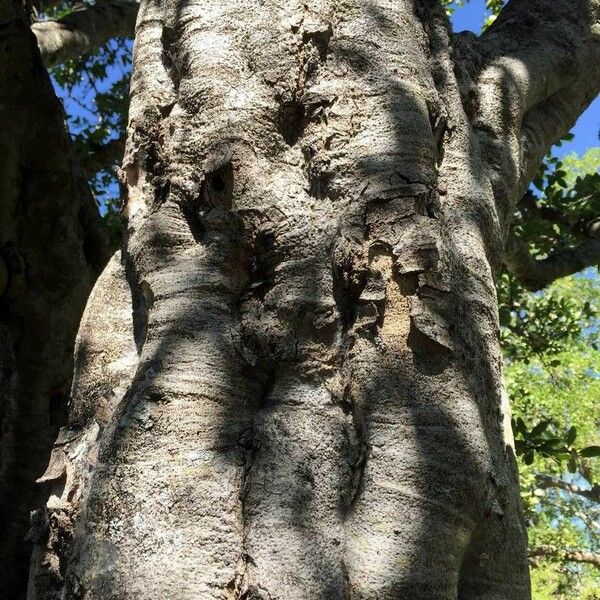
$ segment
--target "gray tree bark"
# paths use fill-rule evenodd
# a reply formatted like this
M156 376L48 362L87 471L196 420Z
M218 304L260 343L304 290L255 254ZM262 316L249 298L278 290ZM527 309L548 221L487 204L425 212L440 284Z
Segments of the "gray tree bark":
M123 170L128 228L122 258L115 257L93 292L79 333L70 420L58 439L46 478L67 477L37 517L38 544L32 565L29 599L101 600L325 599L520 600L530 598L525 531L521 517L507 403L502 391L495 276L498 271L515 206L545 150L572 122L599 90L598 3L584 0L514 0L484 37L452 36L440 4L424 0L188 1L143 2L138 16L128 142Z
M96 206L86 181L75 164L61 104L54 94L20 2L6 0L0 3L0 293L0 597L9 600L24 598L27 585L27 571L31 541L24 540L29 528L30 511L44 503L49 493L48 484L34 484L46 468L49 453L60 426L65 423L73 363L72 352L77 327L93 282L105 263L105 244Z

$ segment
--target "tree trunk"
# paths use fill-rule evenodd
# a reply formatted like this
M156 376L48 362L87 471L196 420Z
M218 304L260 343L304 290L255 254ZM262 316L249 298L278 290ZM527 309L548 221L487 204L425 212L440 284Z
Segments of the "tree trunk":
M123 172L127 188L128 231L121 267L116 259L97 285L80 333L70 422L55 450L66 463L67 485L49 502L50 536L35 551L29 597L98 600L321 599L522 600L530 597L526 548L506 403L503 399L494 278L515 203L544 144L591 99L586 88L564 112L563 124L548 125L523 151L516 129L539 103L536 92L555 93L551 79L538 89L494 66L503 51L502 22L489 36L496 53L484 54L473 40L452 39L440 3L421 0L204 1L143 3L138 17L128 145ZM49 586L45 564L58 564L61 575ZM519 52L518 40L532 36L517 27L509 51ZM513 81L520 94L514 104L506 104ZM505 116L492 112L494 101L504 102Z
M29 528L29 512L44 502L48 495L49 483L35 486L35 480L44 473L52 444L67 415L66 407L72 372L72 350L79 321L94 279L105 264L105 245L95 204L86 181L74 163L61 105L53 91L20 2L4 1L0 10L0 162L0 417L0 598L10 600L24 597L31 543L23 541Z

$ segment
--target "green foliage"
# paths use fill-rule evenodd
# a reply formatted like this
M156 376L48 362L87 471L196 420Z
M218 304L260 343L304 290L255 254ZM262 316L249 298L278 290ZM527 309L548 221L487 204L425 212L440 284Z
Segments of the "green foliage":
M447 13L449 17L454 13L456 9L463 6L465 0L440 0Z
M575 473L588 467L585 462L585 458L592 458L600 456L600 446L594 445L588 446L579 450L574 446L577 439L577 426L572 426L562 432L558 421L551 419L545 419L539 422L530 430L521 416L511 422L515 438L515 448L517 456L522 456L525 465L533 465L536 453L545 458L553 458L563 470L565 466L569 473Z
M65 105L68 123L79 152L84 162L87 156L114 138L123 135L127 118L129 81L131 65L131 46L129 40L113 39L92 55L85 56L76 61L70 61L52 68L51 73ZM92 187L97 194L105 193L105 188L92 181Z
M67 115L67 122L83 166L92 165L92 169L88 169L90 186L98 202L112 248L116 249L120 244L122 233L121 219L118 214L120 209L119 190L116 169L122 158L119 154L115 154L98 166L95 157L101 155L109 143L124 136L127 119L129 85L131 66L131 40L113 39L94 53L51 68L51 74L59 95L63 101Z
M46 2L44 0L40 0L36 5L32 5L33 15L36 20L57 20L65 17L71 13L76 5L68 0L61 0L57 2L53 0ZM82 4L90 3L88 2L83 2Z
M505 273L499 284L501 339L505 357L505 383L512 401L515 449L520 461L521 488L529 530L530 548L549 547L562 551L573 550L600 551L600 505L589 498L573 492L569 486L588 490L600 484L598 473L600 415L598 411L600 395L600 278L596 269L588 269L585 273L560 280L541 292L527 293L513 277ZM549 154L535 182L537 190L518 213L516 233L528 245L530 253L539 258L578 242L585 237L585 227L576 225L592 222L599 217L597 178L600 165L600 149L595 148L580 158L572 154L561 161ZM532 581L535 599L600 598L600 577L594 566L564 560L560 556L538 556L532 559ZM567 484L562 487L544 485L544 477ZM568 220L555 223L558 214L568 216Z
M486 8L488 12L485 18L483 29L487 29L495 20L499 14L507 0L486 0Z
M581 159L573 154L560 160L550 151L533 182L534 189L517 213L515 231L519 238L527 242L532 255L542 258L553 252L578 244L600 227L600 148L591 148ZM567 141L573 136L566 136Z
M557 487L543 487L541 478L547 476L588 490L598 484L599 428L598 400L600 396L600 354L591 344L598 331L598 308L600 304L600 279L596 270L583 276L572 276L554 284L543 294L565 301L565 306L576 307L589 302L591 309L589 314L579 313L578 332L571 328L561 340L552 335L550 341L535 350L528 345L526 335L516 328L506 335L510 342L505 370L506 386L512 401L515 448L520 460L521 490L529 531L530 547L550 546L564 550L598 551L600 506L586 498ZM534 598L570 599L575 598L595 598L600 589L600 577L593 566L566 562L557 557L536 557L533 561ZM529 306L534 316L541 294L525 293L520 304ZM551 321L545 331L554 333Z
M548 361L549 366L556 366L559 359L553 356L565 350L581 337L582 323L591 321L599 316L600 306L588 300L582 302L580 298L565 296L560 289L555 288L535 293L527 293L512 275L504 272L499 287L501 338L504 354L508 359L519 360L528 365L534 357L541 361ZM597 334L590 335L590 343L594 345L597 341Z

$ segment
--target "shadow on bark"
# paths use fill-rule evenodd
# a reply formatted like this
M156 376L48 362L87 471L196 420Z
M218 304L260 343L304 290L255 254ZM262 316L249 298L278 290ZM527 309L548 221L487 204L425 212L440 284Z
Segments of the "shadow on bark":
M442 121L464 117L459 97L443 67L445 19L426 2L419 2L430 45L430 64L438 96L426 101L363 44L330 40L325 54L384 94L395 152L365 154L341 164L339 173L322 172L309 183L307 200L325 203L335 218L323 228L322 211L293 223L290 207L275 205L283 214L270 236L259 229L233 204L218 201L235 189L234 171L226 159L198 189L194 199L172 185L127 248L129 278L138 307L133 314L141 360L137 374L113 419L115 426L105 432L99 463L122 470L180 436L189 457L195 442L187 417L205 440L197 446L237 484L239 497L230 505L242 525L237 537L239 562L232 571L228 589L235 598L270 598L251 578L257 565L249 545L261 546L252 528L271 514L289 515L293 544L311 546L305 557L311 597L320 598L479 598L496 588L508 590L507 597L527 598L520 529L511 489L515 468L505 450L501 426L500 369L492 272L485 251L496 250L495 210L478 142L463 118L455 137ZM400 250L367 223L370 208L397 199L396 188L414 186L425 192L400 225L439 228L439 237L407 267L404 260L415 250L398 242ZM338 456L321 472L310 448L288 434L291 423L301 435L315 423L324 427ZM296 233L298 267L289 268L289 293L282 304L269 300L278 284L286 234ZM87 511L95 523L113 517L106 505L114 479L103 470L94 481ZM338 484L332 529L321 528L319 476ZM308 119L282 142L288 146L300 142L311 126L310 111L292 110L272 116L276 129L282 119ZM441 152L459 149L472 161L464 174L446 167ZM396 27L372 2L364 5L382 35L394 36ZM143 510L143 499L123 486L119 500L131 513ZM105 568L99 590L112 591L118 584L119 571ZM468 177L479 197L463 196L453 177ZM260 494L274 481L289 485L286 497ZM293 450L294 461L277 472L276 451ZM493 240L487 248L469 247L460 233ZM428 119L428 136L420 140L411 119ZM387 290L367 297L370 285L384 280ZM195 477L174 504L193 497ZM187 373L191 382L188 387L168 377ZM77 544L81 553L90 532L82 529ZM448 187L446 200L441 201L439 173ZM367 567L383 569L384 574L373 580ZM192 521L199 513L182 511L180 518ZM338 374L343 382L337 388L329 383ZM109 559L118 565L118 544ZM424 160L430 171L420 178ZM305 412L296 422L288 415ZM385 128L375 116L369 123ZM370 260L359 259L375 248ZM351 181L344 190L339 178ZM174 33L167 40L173 52ZM300 242L318 240L314 247ZM178 418L173 410L188 411Z

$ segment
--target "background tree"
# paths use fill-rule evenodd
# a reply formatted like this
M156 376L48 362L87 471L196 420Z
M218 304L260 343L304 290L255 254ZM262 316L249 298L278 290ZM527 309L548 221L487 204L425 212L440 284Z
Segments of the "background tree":
M598 494L596 458L599 454L597 409L600 396L598 385L598 274L595 268L558 281L542 291L528 293L511 274L504 274L500 288L502 335L506 366L506 381L512 401L517 453L523 461L520 469L521 487L529 529L530 551L535 598L594 598L599 594L598 515ZM543 211L552 203L556 209L551 215L581 211L576 221L589 223L594 214L587 208L597 203L598 191L592 184L598 181L598 153L596 149L587 152L583 158L568 157L555 168L565 180L566 187L557 184L555 178L537 180L544 193L527 199ZM523 218L516 233L532 255L545 256L569 245L569 230L557 233L558 226L542 221L538 220ZM584 236L571 244L588 243ZM540 235L532 235L536 227Z
M106 244L94 201L85 179L74 159L74 152L64 125L63 109L56 97L42 63L23 8L19 3L3 2L0 7L0 123L1 184L0 189L0 510L2 514L0 521L0 598L15 598L26 581L28 568L28 549L23 540L29 528L29 511L45 502L49 489L34 482L43 472L60 426L64 423L73 365L72 350L79 321L93 283L106 262Z
M586 477L593 487L592 463L590 461L595 453L593 442L597 434L597 425L586 427L581 423L583 412L574 402L578 392L582 397L589 398L582 393L585 385L589 391L594 375L593 364L588 361L586 343L591 343L589 328L585 322L595 318L595 298L592 285L575 278L573 285L577 286L577 292L571 292L569 286L561 284L542 295L528 296L523 288L543 287L561 275L569 274L597 261L597 246L595 241L595 218L597 218L597 207L594 204L598 189L595 187L594 171L588 167L583 169L589 173L578 181L567 181L569 174L582 168L577 165L567 165L565 170L550 159L545 162L541 175L536 182L544 195L524 193L516 211L506 262L513 274L504 276L500 299L504 300L506 309L501 310L501 322L505 325L505 355L508 362L508 388L512 391L518 409L527 415L525 420L515 420L517 451L530 466L526 468L535 470L530 473L526 470L521 489L525 493L527 518L535 526L530 553L535 566L543 571L544 577L534 577L534 584L541 593L562 593L564 597L573 597L568 594L579 593L592 597L595 592L592 571L588 567L572 568L552 577L546 576L553 564L595 565L594 527L596 527L590 506L587 504L580 506L577 512L574 498L583 498L586 503L593 502L593 492L583 495L574 490L586 491L580 479L564 477L564 468L579 471L579 477ZM74 454L85 455L96 444L90 432L94 432L98 423L104 437L104 444L114 434L111 423L118 420L119 410L111 415L110 402L107 409L107 396L112 396L112 404L121 396L133 376L134 361L122 357L131 357L132 345L135 337L139 346L147 332L144 331L144 319L149 307L154 305L155 293L147 288L151 285L134 272L128 278L134 292L134 305L138 319L136 324L137 334L127 329L134 326L126 320L112 319L105 313L107 304L113 308L127 304L127 286L123 282L124 275L114 261L88 306L88 318L83 321L78 349L78 365L71 414L70 429L63 432L46 478L63 477L62 448L70 448L64 437L74 435L75 430L83 441L67 461L67 482L64 492L49 503L50 523L44 524L47 516L38 512L37 536L41 543L34 561L32 582L41 582L41 590L31 592L42 597L52 589L62 589L66 572L66 558L72 519L76 517L81 506L81 485L87 476L84 465L73 459ZM94 96L102 118L99 125L74 114L71 122L83 164L85 165L97 193L108 192L106 220L116 244L119 228L114 217L114 183L111 189L110 167L119 160L118 154L122 147L121 134L124 121L126 72L123 78L114 76L117 62L127 69L129 45L121 39L100 48L94 55L54 67L55 80L61 82L67 91L75 92L75 99L89 106L90 99ZM485 107L477 106L482 97L494 98L481 92L485 61L495 61L472 40L467 41L464 36L453 40L453 60L457 71L463 105L472 120L475 114L486 122L486 128L479 130L480 122L475 127L489 159L492 156L493 170L499 166L495 163L504 161L504 170L514 149L514 139L509 135L511 119L507 116L504 125L496 121L493 112L485 115ZM90 28L89 23L97 23L98 15L109 14L111 10L135 10L135 7L99 2L93 9L80 9L77 14L70 13L67 5L54 5L50 10L63 12L54 12L51 16L58 17L59 23L46 23L43 27L33 26L48 65L67 56L76 56L80 51L101 45L107 38L124 33L123 29L114 29L114 20L103 21L111 26ZM353 321L348 329L364 328L376 345L383 342L385 347L386 333L386 319L389 327L391 319L384 315L393 315L397 303L390 297L399 269L402 276L404 266L396 264L390 275L385 275L387 267L373 269L373 263L366 272L350 273L357 280L350 282L350 297L342 298L342 306L336 297L337 308L343 319L345 311L351 311L346 317ZM279 117L279 128L273 135L279 135L292 147L298 145L309 151L315 144L311 141L311 128L326 117L331 121L330 106L317 106L317 113L311 113L314 108L304 90L299 98L298 89L285 101L278 100L282 108ZM142 197L148 185L161 193L171 193L173 177L163 163L165 159L155 154L164 142L153 133L153 118L144 113L140 120L144 125L137 131L138 139L133 139L134 153L141 151L148 161L142 166L146 181L141 188ZM440 322L436 317L432 330L430 299L421 298L418 290L416 295L404 289L403 292L414 303L418 299L424 303L425 316L420 316L413 306L412 322L413 334L420 333L430 337L435 346L423 346L413 340L409 344L413 354L418 354L419 348L433 354L433 363L438 366L440 362L438 343L448 341L444 336L440 338L440 328L444 329L444 321L448 318L442 313ZM253 462L262 453L253 435L264 436L269 442L269 426L261 433L260 428L265 425L260 419L265 414L265 408L257 409L256 415L253 419L254 424L250 441L242 436L241 457L244 465L241 470L247 482L241 489L251 488L266 466ZM305 50L309 53L301 72L306 79L303 84L314 84L324 69L316 57L310 58L312 52L329 51L329 37L333 34L328 29L324 33L317 28L316 34L309 25L305 26L302 20L296 33L301 32ZM372 304L376 309L374 321L351 306L358 300L358 306L361 306L361 298L355 297L375 271L388 278L388 288L382 297L380 292L366 303L368 311ZM251 581L259 569L253 563L255 552L240 555L240 573L231 583L231 594L263 594ZM554 100L526 114L533 122L527 124L534 131L539 125L535 119L539 119L544 110L551 110L557 133L544 132L546 145L555 140L565 127L565 121L574 118L566 115L575 105L557 107ZM373 457L373 446L368 440L360 439L362 434L357 430L358 441L350 440L350 454L355 453L356 458L351 460L351 472L358 475L350 475L352 481L363 473L366 456ZM524 18L518 11L518 2L508 7L504 24L501 20L498 32L511 24L518 33L520 29L542 31L549 36L547 25L542 17L537 29L528 17ZM235 194L229 187L231 173L217 171L213 179L208 178L204 193L209 193L208 203L219 202L222 195L226 201L229 194ZM258 354L259 362L254 364L255 374L260 379L260 373L267 371L267 389L274 383L270 379L277 379L277 371L260 363L273 359L271 354L264 355L264 348L256 348L254 339L248 350L247 340L242 340L241 347L247 361L248 353ZM167 74L173 76L173 69L177 69L177 57L181 51L177 36L169 41L169 26L163 31L163 47L166 54ZM429 34L433 57L445 56L437 45L444 47L443 37L433 35L438 16L432 17L427 10L419 15ZM77 569L78 559L85 569L85 558L81 559L89 550L75 544L76 556L80 557L72 562L74 564L70 586L75 586L70 593L83 593L74 589L80 584ZM162 359L159 362L166 375L170 368L164 364L163 357L179 350L179 344L166 344L165 355L157 354L149 362L142 361L142 365L154 367L158 355ZM132 402L137 387L156 394L157 398L164 394L158 385L158 391L146 381L142 384L134 379L127 402ZM348 406L356 424L357 412L366 409L344 392L342 406ZM514 104L518 113L518 101L511 94L515 90L523 91L522 81L516 81L514 89L508 84L501 88L510 96L503 106ZM367 82L379 79L381 83L381 76L370 76L358 69L356 61L359 59L371 64L368 55L358 55L350 64L354 73L360 72ZM319 198L324 194L331 200L330 181L321 181L317 178L314 183L329 191L313 190L310 195ZM146 406L141 417L135 417L136 424L140 418L145 428L154 429L154 418ZM453 148L447 139L452 137L452 126L441 125L441 146ZM564 375L560 378L557 373L565 363L578 375L576 381L567 381ZM90 593L105 594L111 583L99 581L97 576ZM454 192L448 190L444 185L440 194L445 209L456 201L451 199ZM203 232L204 222L202 217L198 226L189 214L185 218L192 219L190 226L195 237ZM53 45L43 41L43 32L69 31L68 35L52 35ZM317 160L308 161L311 167L318 170L319 178L328 171ZM504 190L496 182L495 191L497 200L515 193ZM518 52L518 41L508 50L508 56L503 59L509 61L523 56L509 53ZM158 242L159 230L149 232L152 233L145 247L150 248ZM102 337L100 330L104 323L106 331L120 332L120 337ZM261 236L256 237L260 257L268 248L262 248L267 243ZM102 347L110 346L114 355L112 361L102 356ZM537 376L545 382L550 370L550 382L544 385L532 385L532 377ZM308 359L297 354L295 358L285 358L283 363L288 364ZM502 37L492 28L488 39L495 45L495 40ZM428 277L428 270L418 261L414 268ZM143 74L141 88L147 92L145 87L152 78L148 69L145 82ZM469 568L463 567L463 572L477 572L478 567L467 561ZM438 208L426 208L428 218L435 218ZM398 593L392 581L388 582L389 592L383 591L381 597L387 593ZM346 332L347 340L353 344L356 331ZM463 594L468 594L465 582L470 576L462 574ZM96 531L89 538L106 538L106 533ZM107 296L105 289L122 290L111 297ZM506 145L503 152L502 146L495 146L494 135ZM583 293L589 296L589 306L581 304ZM179 88L181 74L179 72L173 81L176 88ZM140 553L152 557L154 551L147 548ZM311 477L316 477L312 467L304 465ZM438 87L436 91L447 101L446 92ZM105 79L108 87L98 89L98 83ZM406 545L406 531L397 534ZM491 3L489 8L499 10L501 3ZM269 279L266 272L260 285L264 287ZM335 581L328 592L336 597ZM94 31L93 41L85 33L86 30ZM363 176L374 175L366 166ZM250 508L247 518L257 520ZM210 467L210 459L201 464L202 468ZM222 235L221 226L216 225L216 235ZM100 504L104 502L102 510L106 510L106 502L102 494ZM87 96L78 96L87 85ZM401 125L398 126L398 135L406 132ZM368 283L360 296L370 292ZM549 460L556 464L563 464L564 468L551 466ZM136 583L122 583L123 590ZM586 515L587 522L582 526L581 515ZM305 587L302 593L309 596L312 592ZM579 17L588 9L582 5ZM568 193L561 192L563 181ZM451 220L442 219L445 228ZM53 574L53 582L49 583L48 574ZM139 268L134 263L128 265L135 270ZM214 288L207 289L206 294L214 293ZM519 71L510 71L518 79ZM145 403L139 400L133 403L138 406ZM536 507L528 498L536 498ZM174 337L181 337L176 327ZM383 15L377 27L386 20ZM501 61L498 64L507 69L507 65ZM250 269L266 267L258 264ZM102 406L102 414L98 414L98 406ZM572 28L577 20L574 19L569 26ZM126 248L131 249L131 237ZM165 335L164 324L159 327ZM566 86L567 77L560 83ZM148 48L152 47L152 41L148 40ZM250 504L257 499L250 496ZM568 90L577 96L577 90ZM573 308L580 305L579 313ZM157 260L160 265L166 258ZM242 504L242 514L247 508ZM423 237L423 230L416 237ZM185 322L185 315L181 315L182 322ZM114 532L107 536L114 539ZM80 39L88 39L81 45ZM169 115L159 117L168 120ZM349 277L348 273L341 273L344 277ZM335 391L329 390L335 399ZM51 526L48 538L47 526ZM312 579L315 581L320 579L316 575ZM296 476L289 475L291 482ZM320 562L318 568L325 569ZM482 139L481 130L486 132ZM504 200L510 205L509 197ZM230 262L234 257L227 255ZM93 415L94 421L90 422L90 416ZM587 403L593 403L594 396ZM559 29L551 31L555 35ZM553 65L545 65L552 70ZM129 416L124 421L129 424ZM76 39L79 46L73 45ZM539 368L535 363L540 360ZM174 66L168 66L170 60ZM443 168L440 172L443 180ZM166 206L171 206L167 199ZM281 344L276 350L281 351ZM357 490L358 495L364 490ZM114 389L121 390L115 394ZM392 344L392 355L395 351ZM154 65L158 72L158 64ZM142 106L148 98L141 102ZM196 150L192 154L199 155ZM332 573L336 570L331 566Z

